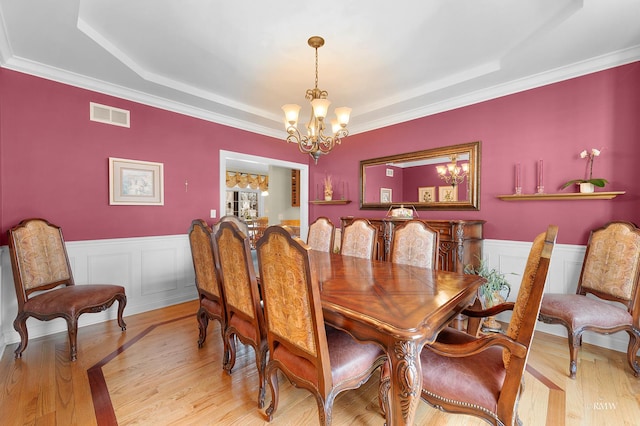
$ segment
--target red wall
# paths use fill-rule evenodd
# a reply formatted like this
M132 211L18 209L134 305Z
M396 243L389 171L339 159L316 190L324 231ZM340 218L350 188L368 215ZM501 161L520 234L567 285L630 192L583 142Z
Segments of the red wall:
M291 161L304 162L296 148L279 140L228 127L0 68L0 209L1 243L6 244L6 230L26 217L43 217L63 227L66 240L78 240L178 234L186 233L193 218L209 218L210 209L219 210L219 149L266 156ZM164 163L165 206L110 206L108 190L108 156ZM131 111L131 129L89 121L89 102L95 102ZM188 192L185 191L184 180L188 181Z
M0 243L6 244L6 230L26 217L41 216L63 226L66 240L75 240L181 234L186 232L193 217L208 217L210 208L219 209L219 149L224 149L298 162L308 161L294 147L282 141L0 68ZM420 211L421 219L486 219L485 238L529 241L551 222L560 226L559 243L584 244L589 230L615 218L640 223L640 208L635 167L640 159L640 62L628 65L346 138L334 151L310 166L310 188L316 188L329 173L335 182L346 182L346 197L354 202L346 205L310 205L310 219L325 215L338 224L341 215L381 217L385 211L359 209L359 161L363 159L481 140L481 211ZM580 151L592 148L604 148L594 167L594 176L610 180L606 190L624 190L628 193L611 201L551 201L503 202L495 196L513 192L513 169L516 162L522 163L523 192L535 191L535 163L544 158L546 192L557 192L561 183L584 176L585 160L577 158ZM108 206L108 157L119 157L165 163L165 206ZM89 101L131 110L131 129L127 129L89 121ZM185 193L185 179L190 183Z
M615 219L632 221L640 224L640 207L639 188L636 184L640 154L640 61L631 64L392 126L348 137L329 155L320 159L317 167L338 178L352 182L350 197L354 202L345 206L315 205L310 210L310 217L325 215L338 225L340 216L381 217L385 211L358 209L358 160L481 140L481 166L480 211L419 211L421 218L444 219L486 219L485 238L528 241L551 224L559 225L559 243L586 244L589 230ZM498 200L497 195L514 193L514 166L519 161L522 165L523 193L534 193L536 184L535 165L539 159L544 159L544 184L546 192L555 193L565 181L584 177L586 161L579 158L579 151L593 148L603 148L601 155L595 160L594 177L606 178L610 183L603 190L627 192L611 201L530 201L508 202ZM570 187L565 192L575 191Z

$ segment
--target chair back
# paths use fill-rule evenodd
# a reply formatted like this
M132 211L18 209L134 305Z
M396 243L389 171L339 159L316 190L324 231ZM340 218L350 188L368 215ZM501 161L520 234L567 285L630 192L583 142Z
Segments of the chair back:
M241 232L248 236L250 235L248 224L242 219L234 215L226 215L222 217L217 223L212 226L212 235L216 234L221 223L227 222L231 222L235 224Z
M319 288L309 258L309 247L298 238L292 236L291 230L278 226L271 226L265 232L264 236L258 243L257 249L264 303L266 328L271 363L275 363L290 377L294 375L303 380L303 386L319 390L326 395L331 387L331 372Z
M638 320L640 309L639 297L640 263L640 229L630 222L614 221L591 232L587 247L576 294L585 294L590 293L600 298L619 302L626 306L627 310L631 313L633 305L637 306L634 318L634 326L639 327Z
M370 223L367 219L360 218L353 220L350 224L345 226L342 232L341 253L343 255L351 256L369 259L375 258L378 233L377 228Z
M31 293L50 289L60 286L70 286L75 284L73 278L64 241L60 227L54 225L43 219L36 218L24 220L18 225L8 231L10 254L16 292L20 311L28 299Z
M326 217L318 217L309 227L307 240L307 244L311 249L324 252L331 252L334 245L334 241L335 227L331 221Z
M420 220L410 220L395 228L393 234L391 245L391 262L404 264L426 268L437 269L437 258L439 243L439 233Z
M259 341L264 332L263 318L258 287L253 263L250 251L250 243L247 234L243 233L233 221L223 221L214 237L214 253L220 269L220 276L227 314L227 321L230 327L240 320L250 323L252 329L252 340Z
M195 274L195 283L200 295L209 298L213 298L221 301L222 297L221 287L218 276L213 249L212 230L204 220L197 219L192 221L189 231L189 238L193 263Z
M507 387L507 383L510 379L514 390L518 388L525 368L533 335L539 312L552 253L557 236L558 228L554 225L550 225L545 233L541 233L534 239L523 274L520 287L506 335L527 348L527 355L523 358L511 357L508 351L504 350L503 360L507 369L507 377L503 386Z

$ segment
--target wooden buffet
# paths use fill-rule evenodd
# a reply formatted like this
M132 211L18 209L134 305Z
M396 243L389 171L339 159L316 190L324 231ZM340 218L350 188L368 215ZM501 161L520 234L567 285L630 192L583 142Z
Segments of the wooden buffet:
M472 265L477 266L482 255L483 227L485 220L430 220L417 218L439 232L440 241L439 245L438 266L442 270L462 273L466 265ZM409 220L390 217L383 218L367 218L372 224L378 228L377 259L386 261L390 259L390 249L395 227ZM343 228L354 220L353 216L341 217L341 227Z

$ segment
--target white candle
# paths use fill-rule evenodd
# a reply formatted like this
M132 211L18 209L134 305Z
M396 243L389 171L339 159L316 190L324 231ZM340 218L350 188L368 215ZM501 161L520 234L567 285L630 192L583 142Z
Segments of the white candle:
M517 163L515 169L515 187L517 188L521 187L520 176L521 178L520 172L521 174L520 167L520 163Z

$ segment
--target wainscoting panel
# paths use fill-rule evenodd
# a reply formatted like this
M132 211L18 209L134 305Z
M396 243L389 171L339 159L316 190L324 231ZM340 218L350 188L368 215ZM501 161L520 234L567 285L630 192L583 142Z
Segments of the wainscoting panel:
M93 283L118 283L126 287L128 301L124 317L198 298L194 283L194 274L187 234L181 235L72 242L66 243L75 279L78 284ZM484 239L483 254L489 266L497 268L506 275L512 287L509 300L515 301L531 244L526 242ZM584 246L557 244L554 249L545 291L559 293L574 293L576 287L585 250ZM8 248L4 245L0 250L0 350L19 341L19 336L12 327L17 308ZM585 333L583 341L625 353L629 336L625 332L607 336ZM28 324L30 339L66 330L66 324L62 319L45 322L29 319ZM113 306L103 313L82 315L79 326L115 319L117 308ZM562 326L537 323L537 330L565 337L566 333ZM499 316L501 321L508 321L510 316Z

